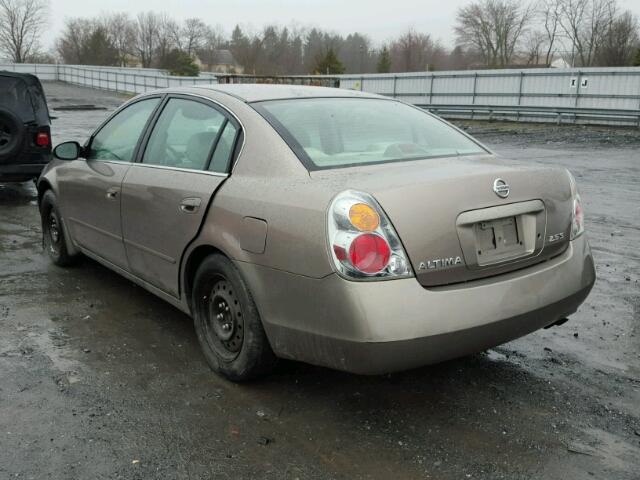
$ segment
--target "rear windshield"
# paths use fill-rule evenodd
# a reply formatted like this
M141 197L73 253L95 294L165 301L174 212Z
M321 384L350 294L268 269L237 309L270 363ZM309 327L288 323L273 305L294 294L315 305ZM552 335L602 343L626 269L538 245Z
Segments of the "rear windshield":
M454 156L487 153L480 145L440 120L418 109L399 102L382 99L340 98L314 98L271 101L257 103L253 106L267 118L310 170L369 164L406 161L446 156Z

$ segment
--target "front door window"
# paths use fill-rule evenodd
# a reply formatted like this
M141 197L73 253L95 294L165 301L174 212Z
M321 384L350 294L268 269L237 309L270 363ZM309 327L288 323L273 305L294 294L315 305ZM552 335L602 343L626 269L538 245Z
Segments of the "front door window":
M110 120L93 138L87 158L91 160L99 160L131 162L139 139L146 124L159 102L160 98L152 98L139 101L127 107Z

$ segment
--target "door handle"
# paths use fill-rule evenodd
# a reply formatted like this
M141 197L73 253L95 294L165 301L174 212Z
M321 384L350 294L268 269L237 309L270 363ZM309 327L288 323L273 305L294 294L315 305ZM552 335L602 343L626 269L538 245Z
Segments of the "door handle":
M180 205L180 210L185 213L192 214L197 212L201 204L201 199L196 197L192 198L187 198L183 199Z
M114 187L110 188L109 188L106 193L106 198L112 200L116 198L119 192L119 189Z

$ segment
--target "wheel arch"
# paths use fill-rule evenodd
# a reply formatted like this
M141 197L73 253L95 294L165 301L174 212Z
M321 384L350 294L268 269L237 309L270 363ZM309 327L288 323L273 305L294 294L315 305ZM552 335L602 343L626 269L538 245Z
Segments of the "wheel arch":
M44 178L41 178L36 185L38 197L38 206L40 206L42 201L42 199L47 190L51 190L55 193L55 192L51 183L48 179Z
M230 259L232 259L220 249L210 244L203 244L196 247L188 254L186 260L184 261L183 274L183 285L184 297L190 311L193 313L193 308L191 298L195 276L199 266L201 265L204 259L211 255L218 254Z

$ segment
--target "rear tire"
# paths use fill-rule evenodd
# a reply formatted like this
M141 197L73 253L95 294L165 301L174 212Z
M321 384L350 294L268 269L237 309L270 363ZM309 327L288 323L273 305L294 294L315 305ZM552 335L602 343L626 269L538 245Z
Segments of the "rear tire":
M237 269L230 260L218 253L206 258L196 272L192 296L194 324L198 339L209 366L216 372L235 382L240 382L255 379L266 375L272 371L277 361L268 341L256 306L249 290Z
M65 233L60 214L57 205L57 200L55 195L52 190L47 190L43 196L40 205L40 210L42 223L43 239L43 246L49 257L54 264L61 267L66 267L75 263L77 257L69 254L67 249Z

